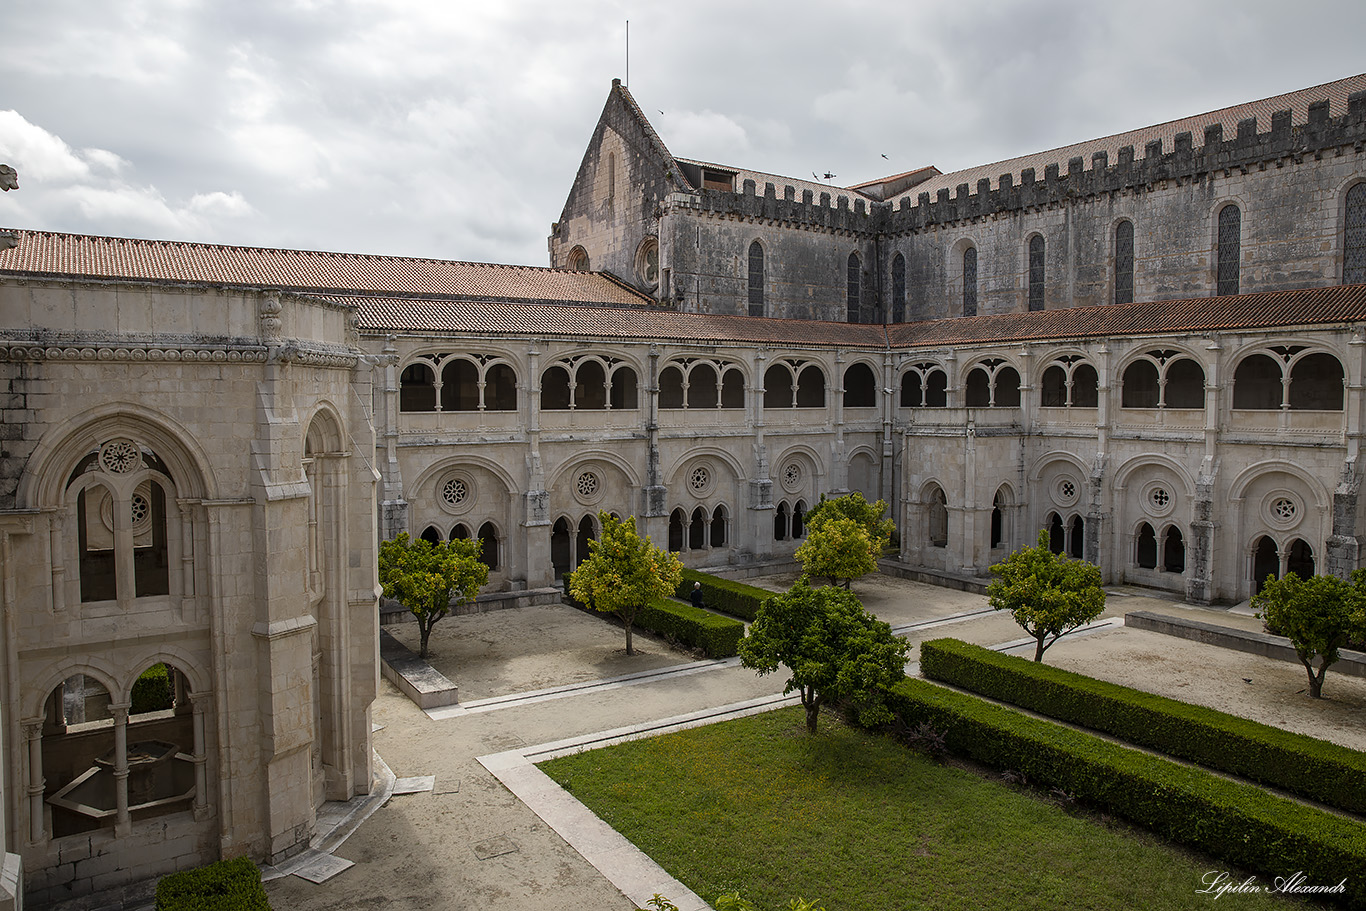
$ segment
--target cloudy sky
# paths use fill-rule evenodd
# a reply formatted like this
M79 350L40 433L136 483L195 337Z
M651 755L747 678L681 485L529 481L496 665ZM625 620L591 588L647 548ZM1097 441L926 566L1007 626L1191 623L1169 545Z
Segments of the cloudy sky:
M830 170L842 186L932 163L947 172L1326 82L1366 70L1366 4L1356 0L1192 0L1118 3L1044 0L1029 3L903 0L645 3L587 0L9 0L0 30L0 160L17 168L22 189L0 196L0 226L99 234L545 265L548 227L557 218L613 77L625 77L625 20L630 19L630 88L672 153L796 177Z

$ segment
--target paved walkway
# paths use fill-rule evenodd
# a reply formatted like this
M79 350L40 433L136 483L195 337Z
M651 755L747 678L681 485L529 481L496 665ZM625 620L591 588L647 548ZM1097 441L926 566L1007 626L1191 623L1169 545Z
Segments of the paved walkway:
M320 883L285 875L266 884L274 907L294 911L349 911L353 909L594 909L629 911L658 891L689 911L707 906L547 780L533 764L561 753L782 704L783 673L760 677L731 660L696 661L647 636L637 634L641 670L633 670L619 627L569 607L517 609L448 619L436 627L431 641L437 664L458 653L460 662L442 669L464 687L461 673L476 684L477 699L424 714L385 681L373 709L375 750L399 778L433 776L431 790L393 796L329 854L353 865ZM947 634L986 645L1033 647L1009 617L986 610L985 597L879 576L854 585L868 607L914 643ZM1095 662L1098 653L1149 634L1123 630L1121 617L1126 610L1195 611L1202 617L1224 616L1130 591L1115 591L1092 634L1055 647L1059 656ZM1242 655L1238 662L1269 661ZM1240 662L1233 673L1251 672Z

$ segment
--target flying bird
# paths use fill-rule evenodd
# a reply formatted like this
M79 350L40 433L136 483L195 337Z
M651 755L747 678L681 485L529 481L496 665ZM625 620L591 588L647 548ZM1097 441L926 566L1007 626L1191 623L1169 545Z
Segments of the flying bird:
M886 154L882 154L881 157L884 159L890 160Z

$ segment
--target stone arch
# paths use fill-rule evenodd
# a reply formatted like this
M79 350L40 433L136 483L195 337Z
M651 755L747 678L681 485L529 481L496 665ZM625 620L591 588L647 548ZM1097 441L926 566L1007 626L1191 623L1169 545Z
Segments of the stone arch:
M881 499L880 492L881 454L870 446L862 445L847 452L848 476L847 485L851 491L857 491L863 494L865 498L871 502Z
M504 465L497 461L486 457L475 455L456 455L439 459L420 471L415 477L411 485L405 484L405 490L420 491L435 481L437 477L453 468L467 466L483 469L496 477L502 484L507 494L515 494L519 492L519 488L514 478Z
M1189 496L1193 496L1195 491L1195 483L1188 470L1178 461L1165 455L1153 453L1147 453L1133 457L1121 464L1115 471L1113 486L1116 492L1127 488L1131 476L1144 468L1160 467L1172 473L1182 485L1182 492Z
M338 453L346 450L344 430L345 425L336 406L327 399L319 401L301 424L305 429L302 451L306 453Z
M843 390L843 408L863 408L876 407L878 403L880 383L878 379L880 369L866 360L858 359L845 368L841 383Z
M594 450L566 461L556 468L547 478L547 489L553 490L568 482L571 476L595 463L603 464L615 469L621 473L632 490L640 489L641 481L636 469L629 461L614 453L606 450ZM591 509L596 514L597 507Z
M745 471L738 460L729 452L718 447L692 447L672 462L664 472L665 484L672 490L682 483L684 475L694 462L705 458L712 459L726 466L731 475L730 481L737 481L745 478ZM717 490L718 485L713 485L713 491Z
M119 681L125 677L127 672L113 667L106 656L87 654L78 655L64 655L37 669L25 668L24 680L21 684L21 719L40 719L44 714L47 702L54 689L74 675L83 675L93 677L113 696L131 689L131 682L125 687Z
M126 685L120 688L120 695L125 702L131 699L131 690L141 672L158 663L171 664L184 677L191 693L201 695L208 692L208 679L209 669L201 666L207 661L207 655L196 655L173 643L164 643L127 661L131 676L126 675Z
M1281 473L1292 476L1300 482L1314 497L1313 508L1319 512L1328 509L1331 503L1331 496L1313 475L1294 463L1285 460L1271 459L1257 462L1244 468L1229 484L1229 497L1235 499L1245 499L1249 490L1256 482L1273 473Z
M1358 225L1355 219L1366 216L1366 177L1361 174L1353 174L1338 185L1333 194L1334 208L1337 214L1335 237L1339 239L1337 254L1338 260L1337 277L1342 284L1366 283L1366 249L1355 247L1349 251L1350 230ZM1366 244L1366 238L1361 238L1362 244ZM1353 261L1349 261L1350 253Z

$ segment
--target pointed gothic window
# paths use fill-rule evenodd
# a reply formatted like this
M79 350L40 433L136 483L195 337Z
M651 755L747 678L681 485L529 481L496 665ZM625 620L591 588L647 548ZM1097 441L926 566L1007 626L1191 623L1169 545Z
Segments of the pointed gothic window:
M847 323L859 323L861 310L861 261L857 253L851 253L847 262Z
M1039 311L1045 309L1045 276L1044 265L1045 241L1041 235L1035 235L1029 240L1028 255L1028 310L1033 311Z
M1133 222L1126 220L1120 222L1115 229L1114 290L1114 304L1131 304L1134 299L1133 279L1134 257L1134 243Z
M1240 263L1241 215L1238 205L1225 205L1219 212L1218 221L1217 277L1217 288L1215 293L1219 296L1240 294Z
M751 243L748 253L748 307L750 316L761 317L765 315L764 286L764 255L763 246L756 240Z
M970 317L977 315L977 252L975 247L969 247L963 251L962 268L962 308L963 316Z
M892 287L893 291L892 310L892 323L899 323L905 321L906 305L906 279L905 260L902 254L898 253L893 260L892 269Z
M1346 198L1343 284L1366 283L1366 183L1359 183L1348 191Z

